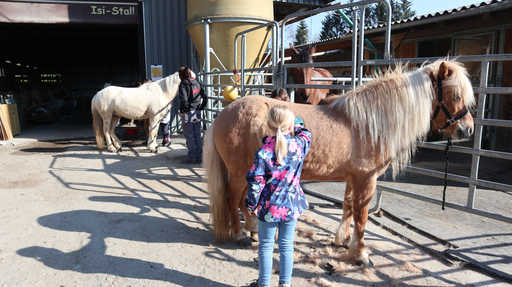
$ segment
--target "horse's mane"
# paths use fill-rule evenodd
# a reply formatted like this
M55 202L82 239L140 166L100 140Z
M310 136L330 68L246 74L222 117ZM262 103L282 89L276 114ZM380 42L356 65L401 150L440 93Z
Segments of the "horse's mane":
M158 89L164 92L165 93L169 93L173 95L175 95L177 92L179 85L180 81L178 72L175 72L175 73L166 77L157 80L152 82L146 83L140 86L139 88L149 90L153 90Z
M351 121L354 133L358 133L364 145L367 137L374 148L379 148L384 158L390 157L394 177L400 172L400 165L408 165L416 149L416 142L424 139L430 127L430 119L435 92L430 75L437 77L441 59L429 65L425 65L414 71L406 71L406 65L399 65L393 70L388 70L374 78L377 80L371 81L347 93L345 97L339 97L332 102L329 107L347 116ZM475 102L470 83L468 79L466 70L458 63L453 61L446 61L449 68L454 71L454 76L443 83L445 87L449 86L460 91L459 95L464 95L470 98L463 99L466 106L471 106Z

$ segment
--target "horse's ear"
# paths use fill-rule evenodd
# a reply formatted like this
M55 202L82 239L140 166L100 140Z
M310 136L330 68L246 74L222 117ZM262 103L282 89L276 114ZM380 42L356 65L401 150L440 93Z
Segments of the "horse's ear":
M446 79L449 75L449 71L446 62L442 62L439 67L438 77L439 76L442 80Z
M291 42L290 44L290 48L292 52L292 55L295 56L299 53L298 52L293 46Z
M316 44L311 48L310 49L309 55L310 54L312 57L313 55L316 51Z

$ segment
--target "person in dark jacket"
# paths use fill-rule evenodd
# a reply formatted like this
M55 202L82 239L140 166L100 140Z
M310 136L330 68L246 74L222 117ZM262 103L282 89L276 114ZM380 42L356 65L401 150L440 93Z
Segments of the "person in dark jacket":
M191 71L189 67L181 67L179 70L179 76L181 81L178 92L181 101L179 111L182 118L183 131L186 139L188 151L187 159L183 160L181 163L185 164L200 163L202 162L202 146L203 144L201 136L201 111L205 108L207 101L206 93L200 83L195 79L191 77Z

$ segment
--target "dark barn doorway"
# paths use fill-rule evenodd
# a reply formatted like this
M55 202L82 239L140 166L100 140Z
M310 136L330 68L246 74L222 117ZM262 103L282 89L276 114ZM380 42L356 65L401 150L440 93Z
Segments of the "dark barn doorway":
M17 104L21 124L36 122L50 122L63 119L55 115L44 118L34 119L34 108L40 105L48 105L52 107L64 108L65 112L77 112L90 118L90 103L92 98L103 86L109 77L113 85L129 87L134 82L142 81L140 74L143 42L138 12L140 8L136 5L124 9L130 9L130 15L121 15L128 18L120 18L120 15L95 15L100 8L99 3L87 4L56 4L52 6L41 4L8 3L2 2L2 18L0 22L0 30L3 34L0 38L0 95L12 95ZM47 23L53 21L44 15L55 13L66 14L65 23ZM122 9L123 5L100 6L105 10ZM24 11L27 15L19 15L17 11ZM26 5L12 8L8 5Z

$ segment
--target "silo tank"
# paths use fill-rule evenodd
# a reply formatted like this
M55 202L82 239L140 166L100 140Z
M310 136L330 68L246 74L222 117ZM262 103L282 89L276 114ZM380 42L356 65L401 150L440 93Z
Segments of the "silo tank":
M209 19L210 46L219 58L226 69L231 70L235 69L234 64L234 41L236 34L242 31L256 27L260 25L264 22L273 21L273 0L187 0L187 21L186 26L200 57L202 62L204 62L205 49L204 37L204 24L200 21ZM246 40L247 44L246 53L246 68L253 68L258 67L271 35L271 29L264 28L248 33ZM211 54L210 59L210 69L216 68L224 70L215 57ZM237 61L237 69L241 69L241 36L238 40ZM223 78L222 82L226 82Z

